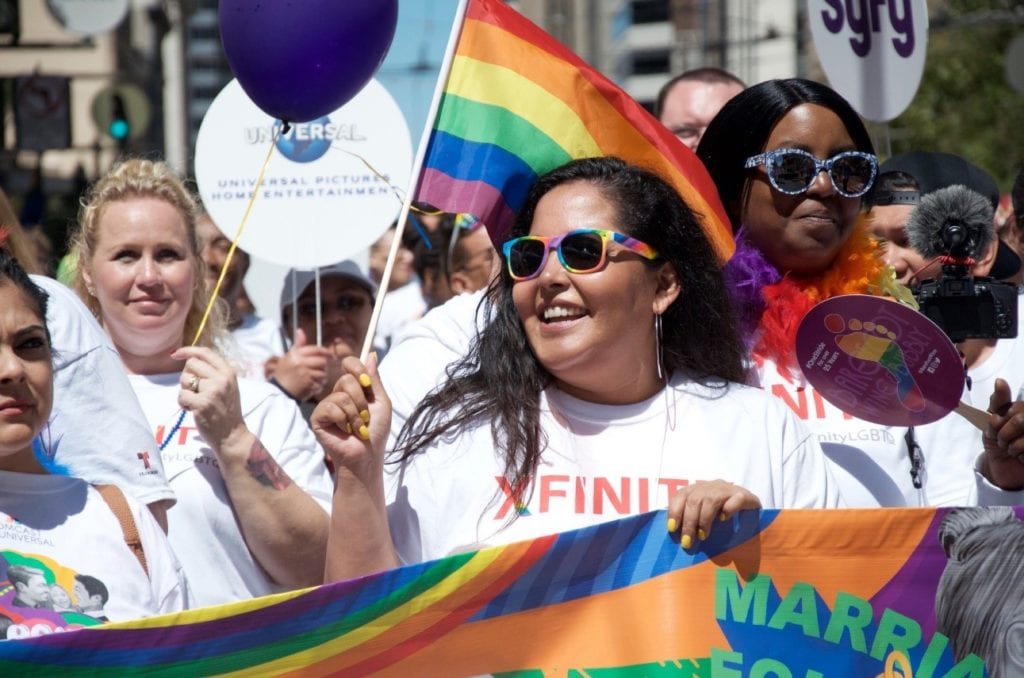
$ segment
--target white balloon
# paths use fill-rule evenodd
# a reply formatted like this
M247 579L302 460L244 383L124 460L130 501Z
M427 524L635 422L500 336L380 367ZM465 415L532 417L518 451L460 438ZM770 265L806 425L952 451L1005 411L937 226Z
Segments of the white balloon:
M1019 93L1024 94L1024 33L1014 37L1007 48L1005 59L1005 70L1007 81L1014 90Z
M397 217L401 206L400 196L408 190L412 161L412 146L408 127L396 102L380 83L371 79L360 93L339 109L316 121L292 125L291 130L277 141L238 246L255 256L284 266L307 269L328 265L354 256L376 241ZM243 218L278 122L258 108L234 79L214 99L201 124L196 143L195 174L204 207L221 230L233 238Z

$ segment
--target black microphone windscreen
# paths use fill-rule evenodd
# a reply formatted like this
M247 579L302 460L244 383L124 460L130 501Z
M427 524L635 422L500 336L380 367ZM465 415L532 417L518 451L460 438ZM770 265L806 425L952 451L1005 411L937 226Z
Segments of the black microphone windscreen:
M955 254L949 251L951 234L962 243L961 256L977 259L982 257L995 237L995 229L993 219L993 209L989 200L980 194L962 185L954 185L934 191L922 197L919 204L911 214L905 227L909 244L928 260L939 256Z

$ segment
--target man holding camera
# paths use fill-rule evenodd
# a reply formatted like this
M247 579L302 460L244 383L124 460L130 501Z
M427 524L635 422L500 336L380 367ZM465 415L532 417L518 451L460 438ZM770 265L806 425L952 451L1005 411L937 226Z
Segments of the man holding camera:
M1024 412L1024 401L1011 402L1024 385L1024 340L1016 329L1024 298L1015 284L1000 282L1015 277L1022 266L1020 258L995 236L994 210L999 198L997 185L988 173L960 157L944 153L916 151L895 156L882 165L872 193L867 197L869 230L883 242L886 261L895 268L899 281L913 288L924 313L937 322L952 339L963 356L969 382L962 401L990 412L990 428L981 433L954 412L927 426L911 427L906 443L923 460L945 465L943 450L979 449L975 468L987 481L976 500L980 505L1017 504L1024 499L1022 484L1024 459L1011 439L1023 427L1012 420ZM1009 387L995 385L997 378L1005 380ZM997 436L994 420L1001 426Z
M894 156L883 164L869 200L868 229L884 243L884 258L896 271L898 280L916 290L923 311L943 328L961 351L971 381L970 402L986 409L997 377L1007 380L1014 395L1024 384L1024 349L1014 321L1019 317L1021 297L1012 283L999 283L1015 276L1021 268L1020 258L996 236L993 214L999 199L998 186L988 173L958 156L944 153L917 151ZM942 243L956 237L958 227L968 241L976 234L974 248L965 241L959 251L946 251ZM961 271L959 292L949 292L956 267ZM1002 303L1008 320L991 316L992 306ZM922 241L932 241L932 246L922 245Z

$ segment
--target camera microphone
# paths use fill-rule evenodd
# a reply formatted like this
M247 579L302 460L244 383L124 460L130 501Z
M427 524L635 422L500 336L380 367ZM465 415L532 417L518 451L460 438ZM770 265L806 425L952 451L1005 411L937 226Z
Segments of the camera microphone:
M967 259L981 259L995 237L993 209L989 200L977 192L962 185L954 185L925 194L910 216L905 227L909 244L928 260L946 256L963 262Z
M995 238L992 203L986 197L962 185L954 185L925 194L910 216L905 228L910 245L927 259L942 258L942 274L935 279L922 282L914 290L921 312L935 322L956 343L969 339L1001 339L1017 337L1017 285L970 275L975 261L984 258Z

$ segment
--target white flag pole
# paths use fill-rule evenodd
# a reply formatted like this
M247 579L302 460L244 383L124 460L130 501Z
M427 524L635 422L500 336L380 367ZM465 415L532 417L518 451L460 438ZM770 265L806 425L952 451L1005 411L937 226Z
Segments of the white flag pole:
M400 247L412 200L417 191L431 133L435 123L444 89L448 79L455 52L462 29L468 4L472 0L460 0L453 23L438 79L431 102L426 122L420 140L411 175L413 182L406 194L397 223L396 229L380 284L377 296L360 356L360 360L365 363L371 351L384 300L398 251Z

